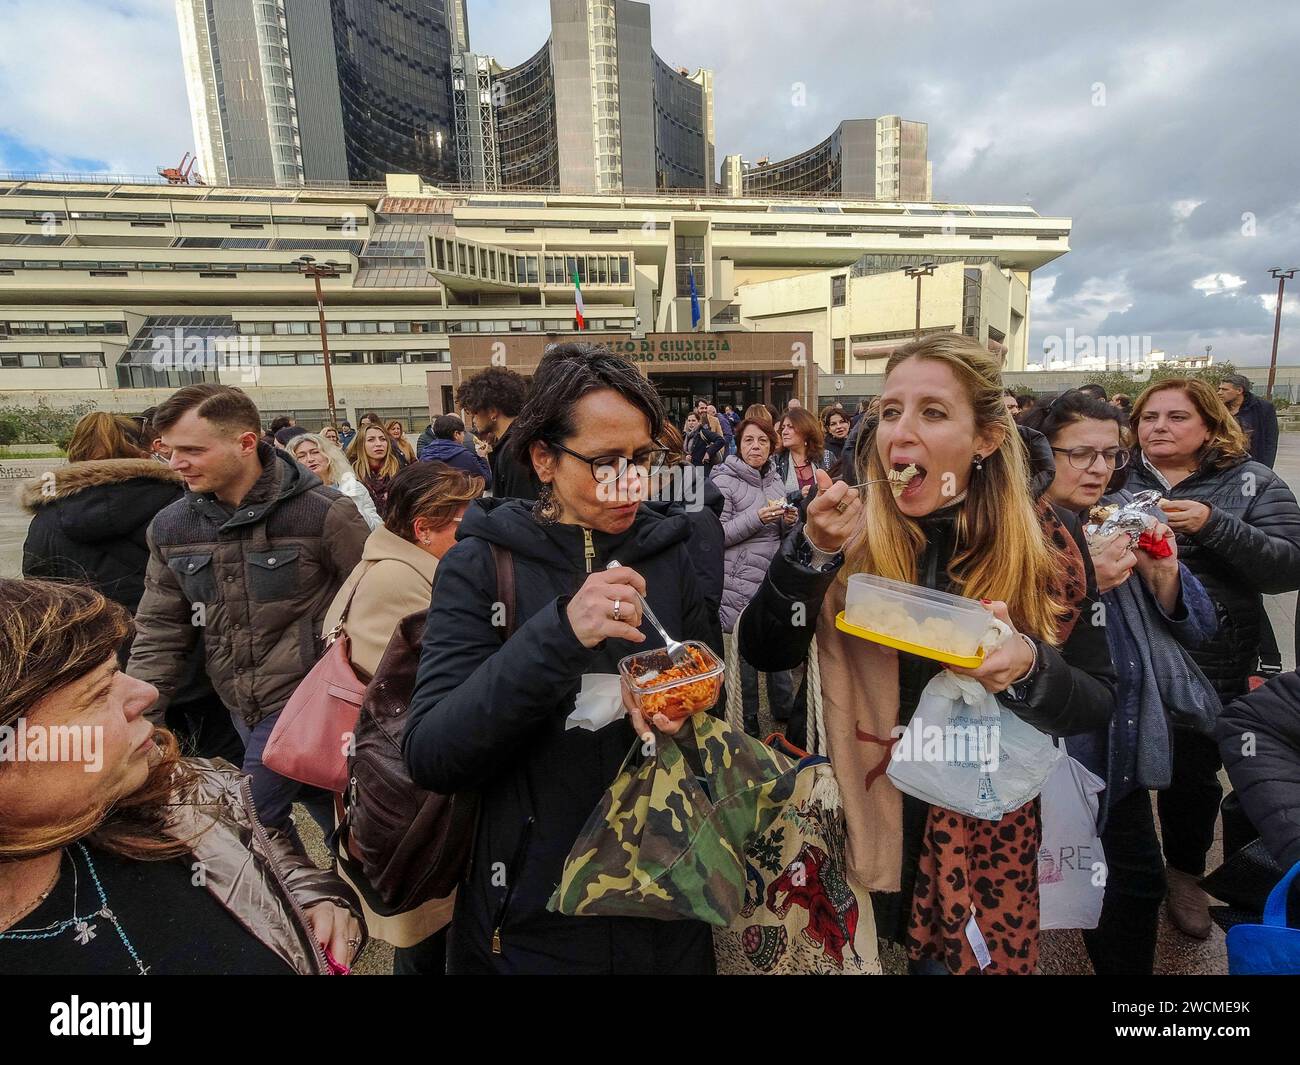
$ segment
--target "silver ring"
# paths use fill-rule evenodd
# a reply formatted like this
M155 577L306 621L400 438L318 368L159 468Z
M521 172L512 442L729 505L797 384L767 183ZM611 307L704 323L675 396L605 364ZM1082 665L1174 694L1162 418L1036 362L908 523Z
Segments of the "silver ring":
M613 614L612 615L614 621L621 621L621 599L616 599L614 602Z

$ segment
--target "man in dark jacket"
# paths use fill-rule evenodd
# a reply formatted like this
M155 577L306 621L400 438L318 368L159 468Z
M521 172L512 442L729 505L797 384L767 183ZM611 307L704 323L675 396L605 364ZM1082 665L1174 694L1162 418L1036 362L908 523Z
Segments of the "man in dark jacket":
M430 445L435 438L433 421L431 421L421 433L417 441L416 447L417 457L424 449Z
M1252 393L1249 379L1243 375L1236 374L1225 377L1217 387L1219 397L1236 419L1246 436L1248 450L1252 459L1273 469L1276 459L1279 429L1276 409L1272 403Z
M159 688L159 702L151 714L160 718L183 679L188 656L202 628L208 674L247 747L243 768L252 779L254 803L263 822L271 826L289 828L292 803L303 786L266 769L260 757L280 711L319 655L322 619L331 600L359 560L370 530L353 503L284 453L258 441L258 410L241 390L217 384L199 384L180 389L157 409L154 425L173 452L172 466L185 481L185 496L159 513L148 530L150 553L128 673ZM315 817L333 825L329 800L313 807Z
M514 455L509 436L510 428L528 396L528 382L522 375L502 367L493 366L463 381L456 394L456 406L470 414L475 434L491 448L490 463L494 496L501 498L510 497L535 500L538 494L538 483L531 466Z
M418 451L418 461L439 461L485 480L486 489L490 491L493 483L491 468L486 460L465 447L465 423L456 415L441 415L431 424L434 431L433 439Z

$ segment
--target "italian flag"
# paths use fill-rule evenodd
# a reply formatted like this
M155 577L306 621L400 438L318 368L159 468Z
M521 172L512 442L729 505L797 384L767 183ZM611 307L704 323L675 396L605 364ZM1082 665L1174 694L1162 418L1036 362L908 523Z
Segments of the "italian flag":
M584 305L575 261L573 267L572 278L575 290L575 314L579 331L585 329L585 324Z

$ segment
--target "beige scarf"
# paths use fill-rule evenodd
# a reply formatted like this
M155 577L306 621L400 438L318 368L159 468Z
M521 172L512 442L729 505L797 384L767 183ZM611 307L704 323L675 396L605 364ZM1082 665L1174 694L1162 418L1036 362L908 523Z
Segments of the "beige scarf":
M845 634L835 627L835 616L844 609L845 585L837 579L827 591L816 626L816 651L826 750L840 788L848 832L847 859L851 880L870 891L899 891L902 859L902 796L886 774L900 711L898 654L891 649ZM809 719L816 716L816 693L809 683Z

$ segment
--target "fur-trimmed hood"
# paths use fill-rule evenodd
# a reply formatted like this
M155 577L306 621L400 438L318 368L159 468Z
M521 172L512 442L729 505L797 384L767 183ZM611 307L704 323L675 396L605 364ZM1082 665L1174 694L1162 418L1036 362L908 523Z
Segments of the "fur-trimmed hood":
M32 529L57 530L67 541L83 545L101 545L130 538L144 544L143 533L158 511L183 497L184 483L168 466L150 459L113 459L71 463L43 477L26 481L19 490L19 501L24 510L34 515Z
M182 478L167 465L152 459L106 459L72 463L51 472L53 479L48 475L23 482L19 490L19 504L30 513L34 513L40 508L95 487L121 484L136 479L146 478L183 488Z

